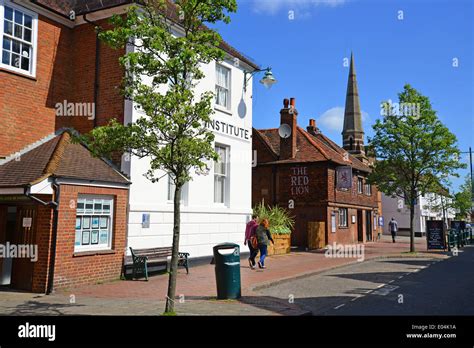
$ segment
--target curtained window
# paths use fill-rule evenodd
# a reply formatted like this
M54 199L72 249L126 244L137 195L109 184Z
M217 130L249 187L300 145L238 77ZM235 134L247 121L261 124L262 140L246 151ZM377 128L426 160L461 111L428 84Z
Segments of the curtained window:
M215 90L216 98L216 104L224 107L228 109L230 108L230 69L227 68L221 65L217 64L216 67L216 86Z
M228 181L228 162L227 164L228 156L228 148L223 146L217 145L214 150L219 154L219 158L214 164L214 202L224 204L226 201L226 193Z

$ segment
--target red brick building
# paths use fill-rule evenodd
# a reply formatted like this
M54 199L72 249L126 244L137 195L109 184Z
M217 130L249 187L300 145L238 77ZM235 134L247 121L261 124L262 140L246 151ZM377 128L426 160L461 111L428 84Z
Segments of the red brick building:
M124 13L134 0L0 0L0 152L0 285L38 292L119 278L128 238L129 181L111 163L92 157L83 145L71 143L72 130L85 134L97 126L103 125L113 118L125 124L126 113L130 112L131 104L126 102L119 91L124 73L118 59L125 54L125 48L113 50L98 39L95 27L107 28L111 15ZM5 256L6 245L30 245L38 247L37 260ZM254 69L259 68L224 41L220 46L230 57L237 58ZM167 18L179 24L178 14L172 0L167 0Z
M71 143L69 127L86 133L95 126L104 124L112 118L124 121L124 100L118 89L124 72L117 61L125 50L113 50L97 40L94 24L105 26L112 13L122 13L128 1L116 0L94 1L52 1L48 0L26 1L0 0L0 39L2 46L0 57L0 243L2 254L0 258L0 284L35 292L46 292L54 288L68 287L119 278L126 246L126 229L129 180L116 170L112 164L91 156L86 146ZM70 114L58 114L58 105L71 106L85 106L82 110L76 109ZM17 246L37 246L37 252L24 248L25 257L13 254Z
M344 149L326 137L317 127L313 119L305 130L297 125L297 111L294 99L284 101L284 106L280 112L280 128L253 130L253 148L256 153L257 166L253 168L253 189L252 200L254 205L262 201L271 205L277 204L288 209L295 218L295 226L292 236L292 244L304 248L320 248L335 242L348 244L372 240L376 236L378 217L382 215L378 205L379 197L376 187L366 183L367 177L371 170L368 159L365 155L363 140L363 132L355 72L352 58L348 85L343 133Z

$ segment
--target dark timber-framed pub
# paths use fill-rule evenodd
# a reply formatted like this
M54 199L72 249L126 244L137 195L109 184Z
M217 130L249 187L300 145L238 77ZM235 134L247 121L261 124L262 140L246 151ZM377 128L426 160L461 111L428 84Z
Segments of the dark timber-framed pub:
M371 241L375 238L378 227L378 218L381 214L377 188L367 183L367 177L371 170L371 160L366 156L358 91L353 57L351 55L342 138L343 146L339 146L323 134L312 119L305 130L297 125L298 112L294 98L284 100L280 115L280 127L269 129L253 129L253 149L256 153L257 164L253 169L253 183L252 204L257 204L263 201L271 206L276 204L288 209L295 218L295 225L291 241L293 246L314 249L321 248L334 242L348 244Z

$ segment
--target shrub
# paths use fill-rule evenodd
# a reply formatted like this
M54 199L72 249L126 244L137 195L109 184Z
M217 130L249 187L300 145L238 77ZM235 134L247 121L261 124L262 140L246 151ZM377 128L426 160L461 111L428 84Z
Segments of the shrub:
M269 220L269 229L272 234L290 234L292 229L294 226L294 219L285 209L278 206L267 206L262 202L254 207L253 211L260 221L265 218Z

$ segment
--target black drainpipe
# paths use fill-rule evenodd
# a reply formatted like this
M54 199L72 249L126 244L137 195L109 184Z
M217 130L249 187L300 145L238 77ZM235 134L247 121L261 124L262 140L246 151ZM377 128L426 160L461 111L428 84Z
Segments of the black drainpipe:
M98 35L99 33L100 32L96 31L96 36L95 59L95 65L94 88L94 112L93 127L96 128L97 126L97 104L98 98L99 80L99 76L100 54L100 40ZM84 21L92 25L96 28L99 26L95 24L95 23L87 19L87 14L84 14L83 17Z
M51 206L53 209L53 223L52 230L51 251L48 280L46 294L50 294L53 290L54 270L55 265L56 247L57 236L58 216L58 210L60 199L59 200L60 192L60 187L57 183L56 177L55 179L54 177L52 185L54 188L54 200L49 202L45 202L38 198L34 196L30 193L30 187L25 188L25 195L29 198L45 206Z

